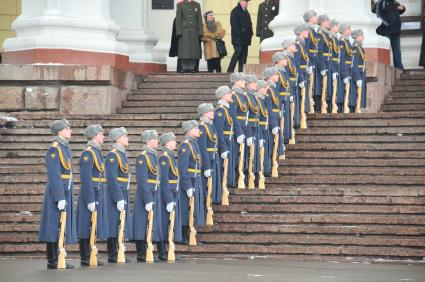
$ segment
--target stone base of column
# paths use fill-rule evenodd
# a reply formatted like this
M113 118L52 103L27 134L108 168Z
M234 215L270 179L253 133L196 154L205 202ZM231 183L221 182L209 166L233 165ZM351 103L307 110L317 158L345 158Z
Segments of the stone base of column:
M391 53L389 49L381 48L365 48L366 56L368 62L378 62L383 64L390 65L391 61L390 57ZM270 50L268 51L260 51L260 64L272 64L272 57L274 53L278 51L283 51L281 50Z
M93 52L68 49L56 49L38 48L36 49L14 51L6 51L2 53L2 60L4 64L11 64L15 65L26 64L47 64L51 63L53 64L76 65L105 65L117 68L123 70L128 70L129 66L129 60L127 55L112 53Z
M167 71L167 66L166 64L154 63L140 63L130 62L129 67L129 71L133 72L135 74L142 75L154 73L163 73Z

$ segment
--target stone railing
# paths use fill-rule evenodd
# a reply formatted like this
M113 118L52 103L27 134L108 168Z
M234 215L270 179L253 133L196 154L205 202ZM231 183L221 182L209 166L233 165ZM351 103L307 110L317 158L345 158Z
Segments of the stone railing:
M108 66L58 65L0 65L0 112L42 111L57 112L61 114L114 114L121 105L129 91L137 86L137 81L139 77L130 72L124 71Z
M395 81L400 77L401 71L400 71L389 65L377 62L367 62L367 107L365 112L374 113L379 112L384 101L390 92L393 85ZM245 73L251 74L255 74L258 78L262 78L262 74L265 68L272 65L258 64L255 65L245 65L244 68Z

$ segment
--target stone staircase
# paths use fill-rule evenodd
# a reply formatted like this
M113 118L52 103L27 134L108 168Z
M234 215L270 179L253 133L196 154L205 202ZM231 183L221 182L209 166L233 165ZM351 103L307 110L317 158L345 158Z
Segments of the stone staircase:
M268 257L341 260L349 258L360 259L422 260L425 256L425 96L425 71L409 71L403 74L383 106L383 112L375 114L327 115L316 114L309 117L309 129L297 131L297 144L288 146L287 159L281 163L279 179L267 179L266 191L232 190L230 207L215 206L215 226L200 229L198 238L203 244L193 247L179 246L178 251L189 257L237 258L256 257ZM14 128L0 129L0 256L27 256L42 255L44 245L37 242L38 223L46 178L43 157L51 137L48 127L51 121L59 116L53 113L21 113L14 114L20 120ZM139 134L144 129L155 128L162 132L173 130L182 139L181 121L196 117L196 108L202 102L215 100L214 88L227 83L227 75L194 75L160 74L149 76L131 93L117 115L107 116L69 116L73 126L72 147L75 155L76 189L78 194L78 157L85 143L82 133L87 124L100 122L108 132L112 127L125 126L130 132L130 162L134 164L136 156L141 149ZM67 246L71 253L77 250L77 246ZM128 243L130 253L135 247ZM99 242L100 250L106 247Z

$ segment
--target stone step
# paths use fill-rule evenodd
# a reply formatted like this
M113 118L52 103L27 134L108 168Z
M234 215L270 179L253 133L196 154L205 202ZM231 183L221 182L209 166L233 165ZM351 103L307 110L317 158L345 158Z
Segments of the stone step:
M254 234L262 233L273 234L286 234L286 236L291 236L295 234L323 234L346 235L355 235L359 236L370 235L410 236L422 236L425 231L425 226L408 226L386 225L340 225L306 224L249 224L249 230L246 224L240 223L232 223L230 224L223 224L199 228L199 233L231 233ZM2 225L0 229L9 229L7 225Z
M308 114L308 118L315 120L332 120L336 121L341 119L344 120L354 120L377 119L391 119L410 118L414 118L425 119L425 111L421 113L422 112L413 112L405 111L403 112L385 112L371 113L351 114L353 113L347 114L340 113L338 114L324 114L318 113L312 114Z
M393 91L401 91L410 92L423 91L424 88L423 85L396 85L392 87Z
M259 244L259 243L272 245L279 244L295 244L318 245L345 245L368 246L387 246L391 247L395 246L408 247L423 247L425 240L424 238L395 237L383 236L366 236L362 237L352 236L335 236L331 235L327 236L317 235L301 235L295 236L265 235L262 234L258 235L243 235L233 234L229 235L223 234L199 234L198 239L208 244L215 244L219 243L232 244L237 244L243 242L246 244Z
M393 152L389 151L352 151L354 152L346 151L339 151L341 152L334 151L330 152L324 151L287 151L285 155L289 158L321 158L325 159L340 158L352 159L363 158L370 159L379 158L386 158L390 159L403 158L420 159L424 159L425 163L425 151L405 151L401 152L397 151Z
M425 119L419 118L399 118L395 119L372 119L356 120L350 119L344 120L338 119L340 120L310 119L307 120L309 127L318 128L325 128L330 127L335 128L344 127L361 127L359 128L378 127L421 127L425 126Z
M197 93L191 94L187 93L179 94L175 94L174 91L172 93L162 94L157 93L153 94L135 93L131 94L127 96L127 103L131 103L137 101L156 102L160 102L164 103L164 99L171 102L171 101L176 102L178 101L187 102L193 101L198 103L202 103L207 101L216 102L215 97L212 93Z
M338 135L310 135L296 134L296 142L299 143L359 143L363 142L370 143L403 143L407 142L412 143L421 143L425 142L425 135L395 135L360 135L362 136L354 135L350 136ZM302 133L299 130L298 133Z
M332 175L336 174L341 175L387 175L410 176L425 176L425 161L424 163L424 167L418 168L391 168L387 167L383 168L367 168L333 167L329 167L325 168L321 167L308 168L302 167L288 167L284 166L280 171L281 174L286 175L297 175L301 176L306 175Z
M424 104L425 102L425 97L417 98L412 98L394 97L390 97L392 96L388 97L385 103L387 105L391 105L396 104L400 105L409 104Z
M384 135L391 135L404 134L406 135L411 134L415 134L419 135L421 134L425 134L425 127L409 127L406 126L402 127L355 127L321 128L309 128L305 130L297 130L297 136L304 135L373 135L377 134Z
M289 158L284 161L281 165L298 166L343 166L370 167L368 166L381 167L389 166L396 167L423 167L424 163L422 159L411 159L407 158L393 159L386 158L378 159L370 159L366 158L348 159L339 158L331 159L319 159Z
M185 96L187 95L189 96L198 95L215 96L215 92L216 88L204 88L206 89L200 88L187 89L181 88L144 88L142 89L132 90L129 96L133 97L137 96L154 95L158 97L158 95L168 95L169 100L170 99L180 99L177 97L181 95ZM225 85L227 84L222 84Z
M406 111L425 111L425 104L406 104L408 105L402 104L386 104L382 106L382 110L387 112Z
M406 92L402 90L398 91L392 91L389 96L389 97L396 98L421 98L425 97L425 91L416 91Z
M222 82L198 81L188 82L182 81L178 81L176 82L165 82L161 83L155 82L148 82L140 83L138 86L139 89L167 89L165 88L172 89L210 89L212 94L214 94L214 91L220 86L224 84Z
M187 120L189 118L180 118L179 116L175 116L175 119L165 120L167 119L159 120L80 120L70 119L72 126L73 132L82 132L88 125L97 123L101 124L105 131L108 133L109 130L115 127L122 126L126 127L127 131L133 128L140 131L142 127L143 128L153 127L153 125L160 125L164 127L180 127L183 121ZM22 120L17 122L15 128L6 128L3 130L22 129L26 129L28 133L32 134L34 129L43 129L48 132L51 122L50 120L43 120L39 121L33 120Z
M410 71L401 74L400 77L401 80L408 79L416 79L425 80L425 74L424 72L416 71Z
M209 99L196 100L174 101L169 101L165 102L160 100L152 101L125 101L123 104L123 108L134 108L139 107L143 108L147 107L152 108L161 108L161 109L166 106L168 107L172 107L176 110L179 111L180 107L191 107L189 108L197 107L201 104L203 103L210 102L211 103L215 101L210 97ZM165 96L164 99L168 99Z
M288 151L302 151L306 150L323 151L321 150L330 151L342 151L340 150L349 151L355 151L359 150L364 151L406 151L413 150L418 151L425 150L425 144L421 143L404 143L396 144L374 143L353 143L349 144L339 143L328 143L330 144L323 143L313 144L303 143L293 145L286 145Z
M125 114L103 115L64 115L56 113L50 112L40 112L36 113L30 112L19 112L10 114L20 120L35 121L51 121L64 118L73 121L78 120L87 122L90 124L95 123L100 121L107 122L114 122L118 123L123 120L126 121L136 121L143 120L141 121L152 120L175 120L176 118L181 119L189 119L196 115L196 113L187 114L181 113L166 114L162 113L144 114Z
M153 114L158 113L169 114L174 113L177 111L180 113L184 113L186 114L191 113L195 113L197 109L197 107L193 106L189 107L185 106L176 107L172 107L170 108L165 105L162 107L130 107L124 107L120 109L117 110L118 113L125 114ZM196 118L194 115L192 118Z
M269 213L273 214L282 213L288 214L299 213L319 213L325 216L329 213L348 214L365 214L362 216L368 216L372 214L392 214L400 216L407 214L414 214L423 215L425 211L425 207L418 205L412 206L406 205L361 204L313 204L284 204L286 205L278 204L263 205L234 203L232 202L230 206L226 207L220 206L214 206L214 214L225 216L230 213L239 213L243 214L258 213Z
M216 214L214 217L214 221L219 226L222 224L243 223L248 224L301 224L305 223L318 224L363 224L396 225L419 225L417 226L425 225L425 215L410 215L406 216L394 215L355 215L347 214L349 215L339 214L321 214L317 215L311 214L266 214L258 213L254 214L251 213L247 214Z
M405 77L405 78L398 80L395 81L395 86L425 86L425 79L410 79L410 77Z
M288 176L282 175L278 178L271 178L267 179L269 183L278 183L283 185L291 183L302 184L333 184L337 185L345 183L346 184L384 184L417 185L425 185L425 179L420 177L410 176L401 176L375 175L377 176L363 175L350 176L342 175L332 175L328 176L322 175L317 176L311 175L306 175L302 177L294 176Z
M165 74L151 74L147 75L142 79L142 83L149 82L167 83L172 82L207 82L205 81L212 82L220 82L229 83L229 76L226 74L175 74L167 73Z

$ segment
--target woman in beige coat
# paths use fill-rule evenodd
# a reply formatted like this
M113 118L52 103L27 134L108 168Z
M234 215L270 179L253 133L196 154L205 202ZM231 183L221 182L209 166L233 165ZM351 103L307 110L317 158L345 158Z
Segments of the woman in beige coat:
M220 22L214 20L214 16L212 11L207 11L204 15L205 22L203 26L203 35L202 40L203 42L205 59L207 62L208 68L208 72L214 72L214 69L217 73L221 73L221 58L218 53L216 44L216 40L224 38L225 34L225 31L222 26Z

